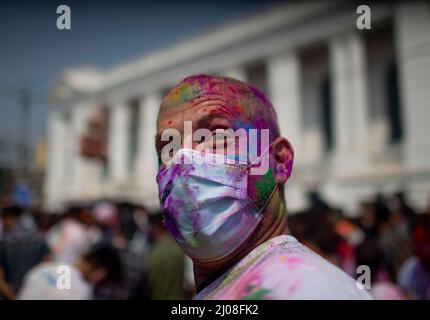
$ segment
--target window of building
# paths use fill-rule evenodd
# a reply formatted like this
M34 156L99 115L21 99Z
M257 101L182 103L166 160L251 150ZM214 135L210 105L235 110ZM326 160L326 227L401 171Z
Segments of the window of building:
M321 118L324 137L324 145L326 151L332 151L334 142L333 131L333 122L332 99L332 95L331 90L332 92L331 78L328 76L324 78L321 84L321 106L322 116Z
M394 60L389 66L387 71L386 80L386 90L388 106L388 119L390 126L390 143L396 143L401 141L403 134L403 129L401 117L401 110L399 90L397 66Z
M304 131L304 148L310 158L319 159L321 155L332 150L334 141L333 111L331 93L332 87L329 75L329 64L328 47L325 45L316 45L311 47L305 48L300 52L301 78L302 123Z

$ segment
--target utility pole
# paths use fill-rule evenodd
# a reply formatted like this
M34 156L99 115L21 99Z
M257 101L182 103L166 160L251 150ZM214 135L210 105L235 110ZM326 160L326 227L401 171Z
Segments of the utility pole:
M20 177L25 178L28 172L29 150L29 144L28 142L30 129L29 126L29 120L31 104L31 97L29 89L27 87L23 87L20 92L20 120L18 130L19 130L18 135L17 152L18 172Z

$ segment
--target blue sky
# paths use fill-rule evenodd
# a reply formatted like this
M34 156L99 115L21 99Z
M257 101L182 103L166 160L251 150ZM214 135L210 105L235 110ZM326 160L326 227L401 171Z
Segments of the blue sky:
M47 107L43 98L49 90L55 78L63 68L84 65L94 65L100 68L107 68L152 51L163 48L181 40L200 34L212 28L259 11L276 1L251 0L245 1L231 0L203 1L45 1L0 1L0 158L14 159L13 149L19 130L19 99L15 92L26 85L33 93L34 97L30 117L30 143L32 147L46 132ZM70 5L71 10L72 30L60 31L56 29L56 7L62 4Z

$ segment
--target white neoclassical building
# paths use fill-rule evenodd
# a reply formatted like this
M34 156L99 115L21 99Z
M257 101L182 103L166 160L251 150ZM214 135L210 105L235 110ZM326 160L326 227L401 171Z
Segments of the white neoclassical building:
M371 3L371 30L357 29L357 1L324 1L308 2L290 1L252 16L148 55L106 71L88 68L71 69L63 72L53 89L49 123L49 158L45 188L45 206L52 211L70 201L91 201L103 198L131 200L154 210L159 205L155 180L157 165L154 143L157 110L164 93L185 76L197 73L224 74L254 83L268 94L277 110L282 134L292 142L296 154L295 169L286 189L289 210L298 210L306 205L308 190L318 189L325 198L335 204L350 209L360 200L376 192L391 192L403 188L416 206L423 207L430 191L430 141L429 137L430 103L430 7L428 2L385 3L379 2Z

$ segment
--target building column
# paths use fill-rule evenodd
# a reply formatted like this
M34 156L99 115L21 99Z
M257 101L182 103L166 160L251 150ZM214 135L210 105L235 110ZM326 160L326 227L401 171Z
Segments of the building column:
M114 188L126 184L128 176L127 164L128 156L128 133L129 109L126 103L122 102L118 102L113 104L109 113L110 117L109 122L109 133L108 152L110 171L110 179Z
M274 107L277 113L279 126L281 134L289 140L295 150L299 148L302 122L300 108L301 103L300 80L300 63L299 56L295 53L287 53L271 57L268 63L268 77L269 93Z
M428 119L430 119L430 92L429 88L430 68L430 19L429 2L416 2L399 3L395 8L394 21L394 27L396 43L396 54L399 70L399 88L401 96L401 117L403 124L402 163L408 178L408 183L405 187L408 197L417 208L423 211L428 203L428 195L430 188L430 140L428 136Z
M301 155L300 149L302 129L301 108L300 59L297 53L293 52L287 52L271 57L268 62L268 84L271 101L277 113L280 134L289 140L292 145L295 152L295 160L294 168L300 167L300 162ZM293 174L291 181L287 182L286 189L286 197L289 210L296 211L304 208L306 204L306 198L304 186Z
M407 169L416 171L424 169L428 171L430 167L429 161L430 157L430 140L428 137L428 119L430 119L430 93L429 89L430 67L430 18L429 3L423 1L398 4L395 9L394 23L396 42L396 52L399 69L399 76L402 104L402 119L404 128L403 159L405 165Z
M333 110L335 134L335 161L336 171L341 175L347 175L351 172L361 171L367 162L367 123L368 119L367 108L366 72L365 49L362 37L355 33L346 35L335 38L330 42L330 65L332 77L332 92Z
M45 203L44 205L46 209L51 210L59 209L64 187L66 144L65 137L66 139L66 127L64 111L60 109L51 109L49 118L48 141L49 150L48 152L47 175L44 188L45 198Z
M159 93L153 93L147 95L141 99L139 114L140 118L140 124L138 136L137 172L135 183L138 187L138 193L136 197L138 201L143 203L147 209L159 209L158 190L156 182L156 177L158 170L158 164L157 155L155 147L155 140L157 116L161 101L161 97Z

